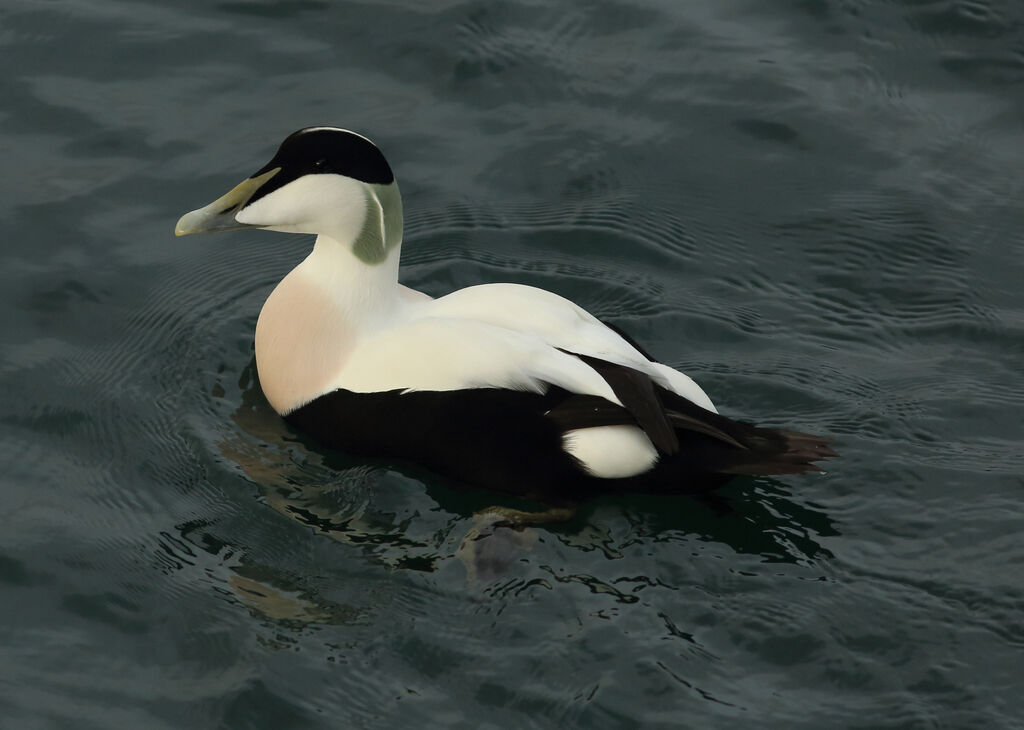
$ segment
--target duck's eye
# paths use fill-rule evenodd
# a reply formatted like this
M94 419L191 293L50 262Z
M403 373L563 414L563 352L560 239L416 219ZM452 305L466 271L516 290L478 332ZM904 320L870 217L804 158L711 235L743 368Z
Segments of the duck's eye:
M312 164L315 169L321 169L325 167L327 163L326 158L322 158L317 160Z

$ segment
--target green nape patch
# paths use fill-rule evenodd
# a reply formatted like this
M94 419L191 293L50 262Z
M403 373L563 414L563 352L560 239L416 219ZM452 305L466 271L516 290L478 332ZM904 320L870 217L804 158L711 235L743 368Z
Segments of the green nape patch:
M366 184L364 190L367 201L367 213L361 230L353 247L353 251L360 260L368 264L379 264L386 260L391 250L399 245L402 239L403 217L401 196L396 182L386 185Z

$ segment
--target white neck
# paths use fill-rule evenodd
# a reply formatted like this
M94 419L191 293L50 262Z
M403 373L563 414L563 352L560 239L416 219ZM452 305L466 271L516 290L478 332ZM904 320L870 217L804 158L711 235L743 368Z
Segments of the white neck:
M280 282L267 299L258 320L255 339L257 367L263 392L276 411L284 415L327 391L334 377L344 365L361 333L379 326L393 316L400 303L398 276L400 245L395 245L381 263L367 264L354 255L352 244L340 242L321 234L316 240L312 253Z
M359 259L353 252L353 244L342 243L324 234L320 234L315 241L313 252L294 270L308 272L309 284L320 287L331 299L346 318L358 325L365 325L388 317L396 299L400 254L400 243L389 251L386 258L379 263L369 264Z

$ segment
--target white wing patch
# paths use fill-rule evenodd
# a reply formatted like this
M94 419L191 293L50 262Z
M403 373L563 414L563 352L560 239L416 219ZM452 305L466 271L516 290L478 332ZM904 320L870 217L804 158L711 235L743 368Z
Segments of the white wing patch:
M488 387L544 392L548 382L573 392L597 395L616 403L621 403L602 377L579 359L550 346L539 338L473 320L432 317L422 317L390 327L378 333L363 336L333 383L333 388L343 388L356 392L377 392L400 389L408 391L423 390L440 391Z
M471 319L514 331L529 333L544 340L549 346L598 358L644 372L658 384L706 409L717 412L711 400L690 377L663 364L651 362L624 339L588 312L569 300L548 291L524 285L502 283L479 285L463 289L436 300L431 304L431 311L437 315Z
M579 460L589 474L603 478L621 478L633 476L653 468L659 457L658 452L645 434L638 427L627 425L611 425L568 431L563 436L563 449Z

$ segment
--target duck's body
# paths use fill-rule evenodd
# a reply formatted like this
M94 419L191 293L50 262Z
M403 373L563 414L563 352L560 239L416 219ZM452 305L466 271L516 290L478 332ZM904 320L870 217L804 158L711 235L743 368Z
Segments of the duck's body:
M270 163L221 199L180 219L177 234L251 226L318 234L313 252L276 287L263 307L256 330L256 359L261 385L270 404L281 415L325 444L357 454L409 459L455 479L525 495L571 499L610 489L649 491L694 491L716 486L736 474L782 474L817 470L811 461L833 455L822 438L755 427L719 416L709 398L689 377L649 358L629 340L568 300L547 291L516 284L481 284L435 299L398 284L402 215L400 196L389 166L374 145L357 134L332 128L308 128L289 136Z

